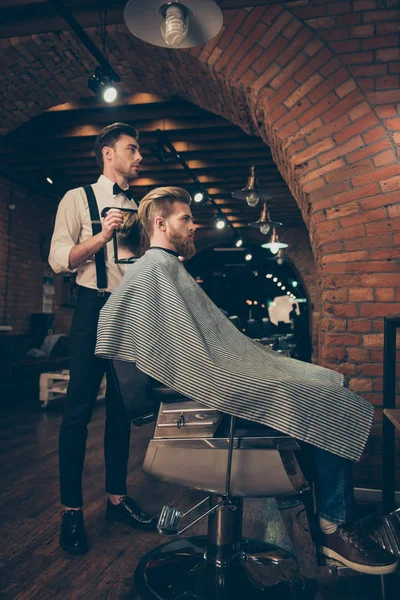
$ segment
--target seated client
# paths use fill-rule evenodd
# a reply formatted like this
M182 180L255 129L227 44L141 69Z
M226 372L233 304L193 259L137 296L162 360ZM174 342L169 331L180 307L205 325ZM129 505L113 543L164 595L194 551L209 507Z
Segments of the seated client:
M149 250L127 270L126 274L101 311L98 330L96 355L106 358L134 362L140 371L187 397L223 412L264 424L307 443L312 455L316 504L320 528L318 544L321 552L363 573L386 574L396 570L397 562L395 557L364 536L353 523L354 503L352 476L352 464L361 457L373 421L373 406L358 395L343 387L343 376L331 370L285 357L253 341L241 333L212 302L188 273L178 257L190 258L195 254L194 237L195 228L190 208L191 196L181 188L165 187L153 190L143 198L139 208L139 215L150 244Z

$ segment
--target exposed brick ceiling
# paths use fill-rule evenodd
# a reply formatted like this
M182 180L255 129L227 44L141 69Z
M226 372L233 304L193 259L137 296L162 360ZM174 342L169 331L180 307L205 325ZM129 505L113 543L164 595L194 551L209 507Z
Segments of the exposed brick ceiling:
M272 217L288 226L297 226L301 220L300 212L295 201L272 159L269 148L259 138L245 134L241 129L229 122L179 98L164 99L150 94L137 94L123 99L124 104L110 108L91 98L78 104L61 105L35 118L3 138L0 144L0 154L17 179L45 188L48 175L54 182L54 189L59 197L69 189L93 182L99 176L93 149L95 136L101 128L113 121L124 121L135 125L139 131L143 160L139 178L131 183L138 198L157 185L178 185L187 188L195 183L176 160L160 163L149 148L157 140L157 128L164 130L176 149L235 227L244 227L259 218L262 206L251 208L244 202L232 197L231 192L245 186L252 163L256 166L259 182L273 197L268 206ZM214 227L212 220L216 210L209 202L205 207L193 207L198 227Z
M0 140L3 171L48 193L45 180L48 175L55 181L51 191L59 198L67 189L88 183L96 178L98 171L94 158L93 145L97 132L108 123L119 120L133 123L141 133L140 141L144 157L140 178L132 183L139 198L151 188L163 184L189 186L192 182L177 162L159 163L150 151L149 145L155 142L157 128L167 131L170 140L221 208L234 227L244 228L259 218L262 206L250 209L245 202L233 199L231 192L246 186L250 165L255 164L259 182L273 197L268 206L272 218L289 227L303 227L303 220L295 200L273 161L270 150L260 138L251 134L251 126L243 119L243 130L222 117L211 113L173 94L135 93L124 92L124 77L118 106L105 106L92 97L86 86L87 76L78 74L73 86L73 97L77 98L80 89L82 99L53 107L13 130ZM8 39L12 36L28 36L65 31L68 38L73 40L74 47L65 39L65 52L75 53L75 47L87 51L48 1L40 0L0 0L0 38ZM85 27L99 26L101 22L101 7L107 6L107 24L123 24L123 9L126 3L116 0L104 2L97 0L65 0L65 6L70 7L76 19ZM214 229L215 208L209 205L194 209L197 225L204 229ZM64 67L59 61L53 68L54 80L48 82L49 90L60 83L64 86L71 82L71 75L65 66L66 82L61 80ZM247 6L248 2L236 0L218 2L223 9ZM139 75L135 85L140 89L140 60L129 76ZM119 51L127 56L126 36L122 37ZM160 92L160 85L156 82L154 92ZM20 111L24 112L23 101L19 100ZM252 5L273 3L252 1ZM152 92L151 82L144 91Z

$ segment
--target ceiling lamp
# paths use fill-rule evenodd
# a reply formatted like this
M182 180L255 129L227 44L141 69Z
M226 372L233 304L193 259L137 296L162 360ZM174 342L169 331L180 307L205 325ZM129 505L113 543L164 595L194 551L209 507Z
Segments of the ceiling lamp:
M264 202L263 208L261 214L260 219L254 222L249 223L249 226L259 228L260 232L266 235L270 231L271 227L277 227L282 225L282 223L273 221L270 219L269 212L267 208L266 202Z
M249 175L247 186L243 189L232 192L232 196L237 199L241 200L245 200L250 207L256 207L259 201L268 201L272 199L272 196L267 193L258 186L255 173L255 166L253 165L250 169L250 177Z
M104 72L100 67L97 67L94 74L89 78L88 82L88 86L91 91L96 95L101 96L104 101L108 103L111 103L115 101L118 95L118 90L113 84L111 79Z
M216 36L220 31L223 25L223 16L221 10L213 0L178 0L169 2L164 0L130 0L127 4L124 11L124 19L128 28L134 36L146 42L156 46L171 48L188 48L205 44Z
M190 190L191 191L191 195L193 199L194 204L198 205L198 206L202 205L206 203L208 199L208 192L203 189L199 187L195 187Z
M170 161L174 159L175 157L173 153L167 146L163 137L159 134L155 143L148 145L152 153L157 159L161 163L165 163Z
M279 241L278 236L274 227L272 230L271 238L269 242L261 245L262 248L266 248L270 250L272 254L277 254L280 248L288 248L288 244Z
M226 225L226 222L224 218L218 217L216 219L216 228L220 230L224 229Z
M249 253L245 255L245 260L248 261L252 260L252 254Z
M243 245L243 240L244 239L240 238L236 241L235 245L238 249L239 248Z
M269 260L270 260L277 261L275 262L279 265L282 265L285 261L285 257L284 250L283 248L280 248L275 255L269 258ZM271 252L273 251L270 248Z

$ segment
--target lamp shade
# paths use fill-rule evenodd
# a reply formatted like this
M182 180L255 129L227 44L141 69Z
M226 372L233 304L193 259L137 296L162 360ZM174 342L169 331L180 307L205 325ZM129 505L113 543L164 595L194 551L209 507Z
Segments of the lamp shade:
M213 0L187 0L171 2L163 0L130 0L127 4L124 11L124 19L128 28L134 36L146 42L160 47L173 48L188 48L205 44L219 33L223 24L223 16L221 10ZM165 16L168 8L177 6L186 15L187 25L187 33L179 44L167 43L160 29L165 27Z
M245 200L249 206L254 207L261 201L268 201L272 199L272 196L265 191L259 188L256 177L255 171L255 167L253 164L250 169L250 175L248 179L247 187L232 192L232 196L237 199L241 200Z
M265 202L260 216L260 217L257 221L249 223L249 226L257 228L265 235L268 233L271 228L275 228L282 225L282 223L275 221L271 221L269 213Z
M269 249L273 254L277 254L280 249L287 248L288 244L279 241L278 236L276 233L275 228L272 231L271 240L267 243L262 244L261 247L264 248Z

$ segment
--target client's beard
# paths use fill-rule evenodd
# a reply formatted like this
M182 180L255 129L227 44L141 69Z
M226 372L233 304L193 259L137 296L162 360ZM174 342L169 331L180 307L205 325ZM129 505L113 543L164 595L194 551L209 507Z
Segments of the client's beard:
M179 234L173 231L169 232L169 240L174 246L178 255L183 257L186 259L190 259L195 255L196 251L195 245L192 238L189 237L185 238Z

